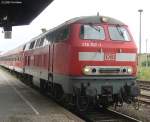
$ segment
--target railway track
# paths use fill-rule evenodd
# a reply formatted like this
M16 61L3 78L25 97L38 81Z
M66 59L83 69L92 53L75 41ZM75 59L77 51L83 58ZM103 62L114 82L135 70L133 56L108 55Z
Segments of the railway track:
M139 98L139 101L142 103L150 105L150 94L147 93L150 92L150 81L147 81L137 80L137 84L139 85L141 90L141 94Z
M137 84L141 87L139 88L147 88L147 90L150 90L150 81L137 80Z
M101 110L97 110L93 109L95 110L90 110L85 113L80 113L80 117L82 118L87 122L143 122L141 121L136 119L121 113L108 109Z
M141 89L144 90L150 91L150 87L146 86L140 86Z
M145 95L141 95L139 99L140 102L146 104L150 105L150 96Z

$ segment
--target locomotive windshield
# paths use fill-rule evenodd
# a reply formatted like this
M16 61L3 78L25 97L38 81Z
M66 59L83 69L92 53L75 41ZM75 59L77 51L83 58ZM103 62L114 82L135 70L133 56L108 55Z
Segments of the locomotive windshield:
M103 27L96 25L82 25L80 31L80 36L82 39L97 40L104 40L105 39L105 35Z
M109 26L108 28L111 40L115 40L124 41L130 41L131 40L128 32L126 28L119 26Z

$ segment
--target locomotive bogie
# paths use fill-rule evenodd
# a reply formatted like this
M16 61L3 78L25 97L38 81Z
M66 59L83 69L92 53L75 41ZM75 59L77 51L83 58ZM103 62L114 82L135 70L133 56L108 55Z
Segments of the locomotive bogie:
M73 86L79 88L81 88L81 84L83 84L83 86L87 88L86 94L87 93L90 97L90 92L88 92L93 89L93 91L96 91L95 97L97 95L102 95L104 93L104 89L103 88L107 87L111 87L111 93L112 95L117 94L119 94L121 89L122 88L127 84L129 86L130 86L134 83L135 79L136 78L128 77L129 78L125 77L126 78L118 77L119 78L115 77L116 78L112 77L104 76L100 78L98 77L93 77L89 76L91 77L85 77L73 78L76 80L72 80ZM88 89L89 89L91 90L88 91ZM106 91L107 93L107 88Z

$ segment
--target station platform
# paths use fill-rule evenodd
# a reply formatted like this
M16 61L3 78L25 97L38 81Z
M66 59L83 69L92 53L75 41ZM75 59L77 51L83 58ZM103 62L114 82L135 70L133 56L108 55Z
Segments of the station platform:
M3 122L85 122L79 118L56 103L54 102L49 98L40 94L39 92L27 86L13 76L11 75L7 72L0 69L0 122L2 121Z

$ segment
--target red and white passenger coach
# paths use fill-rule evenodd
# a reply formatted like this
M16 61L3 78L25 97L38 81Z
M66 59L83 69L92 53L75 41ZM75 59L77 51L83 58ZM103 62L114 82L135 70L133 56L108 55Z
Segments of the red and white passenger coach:
M68 102L76 105L79 110L84 110L88 107L90 103L106 106L125 102L129 103L132 99L139 95L139 89L136 85L137 61L136 63L137 55L137 48L130 32L127 25L120 21L113 18L102 16L89 16L87 17L79 17L68 21L55 28L52 29L32 39L27 43L12 51L9 51L0 57L0 63L1 65L17 72L23 77L27 78L35 85L39 86L42 92L50 93L58 100L64 99Z

